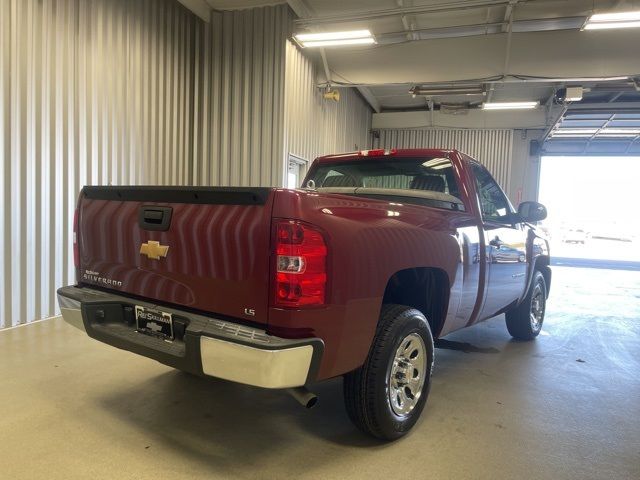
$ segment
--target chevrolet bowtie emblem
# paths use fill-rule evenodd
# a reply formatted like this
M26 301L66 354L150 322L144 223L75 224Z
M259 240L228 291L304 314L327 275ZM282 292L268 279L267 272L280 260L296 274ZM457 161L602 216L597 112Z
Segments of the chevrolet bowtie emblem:
M158 260L162 257L166 257L168 252L169 246L162 245L157 241L150 241L141 244L140 250L140 254L145 255L150 259Z

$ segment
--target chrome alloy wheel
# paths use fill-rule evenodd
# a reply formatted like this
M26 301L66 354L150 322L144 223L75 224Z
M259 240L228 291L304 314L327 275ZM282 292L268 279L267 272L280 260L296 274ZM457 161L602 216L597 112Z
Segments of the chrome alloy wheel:
M420 398L427 374L427 351L422 337L416 333L411 333L404 338L397 349L391 367L388 382L388 388L390 404L394 413L401 417L407 416L417 404Z
M536 285L533 292L531 300L530 319L532 331L536 332L540 329L543 321L545 305L545 301L544 294L540 285Z

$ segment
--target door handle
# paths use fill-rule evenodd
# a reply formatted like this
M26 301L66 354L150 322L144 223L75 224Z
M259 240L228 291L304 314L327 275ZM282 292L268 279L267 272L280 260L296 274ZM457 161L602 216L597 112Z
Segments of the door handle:
M172 215L172 207L146 206L141 206L139 210L139 217L138 219L139 225L142 229L156 231L165 231L169 229Z
M164 212L160 210L145 209L143 213L144 217L144 220L146 223L157 224L161 223L164 215Z

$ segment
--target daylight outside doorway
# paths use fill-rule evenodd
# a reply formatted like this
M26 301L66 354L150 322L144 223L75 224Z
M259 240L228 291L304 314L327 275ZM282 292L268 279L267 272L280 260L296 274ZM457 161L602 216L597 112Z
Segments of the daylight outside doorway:
M548 217L543 226L550 238L552 256L558 264L573 264L583 262L587 266L605 266L623 263L635 269L640 267L640 157L566 157L544 156L541 160L539 199L548 208Z

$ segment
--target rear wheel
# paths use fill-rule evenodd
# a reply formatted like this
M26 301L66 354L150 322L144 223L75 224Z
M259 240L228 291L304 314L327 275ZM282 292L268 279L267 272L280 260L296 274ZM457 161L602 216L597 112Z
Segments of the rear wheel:
M415 425L425 405L430 388L434 349L432 335L427 321L423 314L416 309L399 305L384 305L376 334L364 366L344 376L344 395L347 412L350 418L359 429L366 433L385 440L394 440L403 436Z
M529 290L520 305L505 313L507 328L510 334L515 338L519 340L532 340L540 333L544 319L546 304L546 285L544 277L540 271L535 271Z

